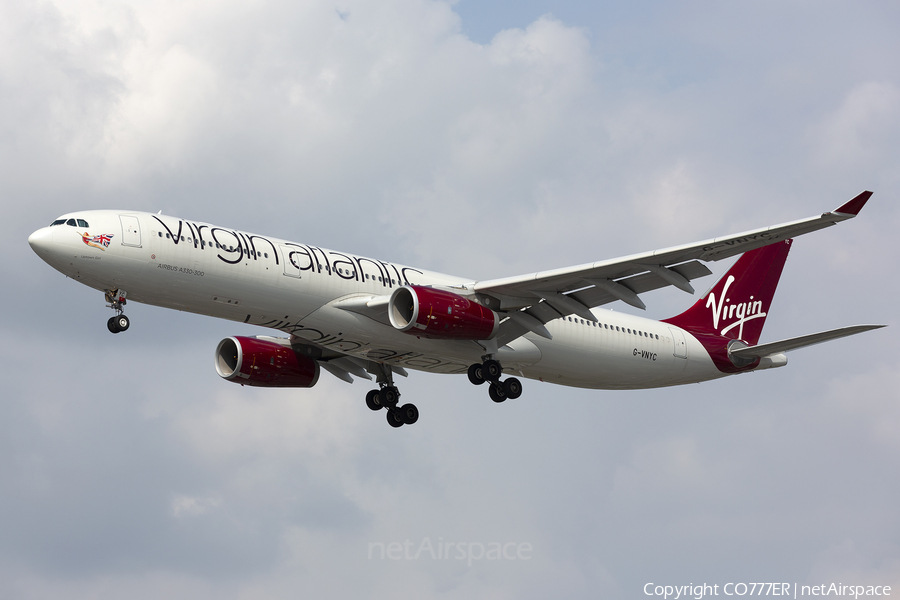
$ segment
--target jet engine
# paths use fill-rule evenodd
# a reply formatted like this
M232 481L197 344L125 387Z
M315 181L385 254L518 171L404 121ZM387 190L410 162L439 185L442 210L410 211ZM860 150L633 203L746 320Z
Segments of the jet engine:
M439 339L478 340L490 339L496 332L499 325L499 316L489 309L452 292L419 286L402 286L394 291L389 301L388 312L391 323L395 328L409 334Z
M271 339L252 337L229 337L219 342L215 355L215 363L218 374L224 379L244 385L264 387L280 387L311 388L316 384L320 372L318 362L304 355L299 354L288 344L283 344Z

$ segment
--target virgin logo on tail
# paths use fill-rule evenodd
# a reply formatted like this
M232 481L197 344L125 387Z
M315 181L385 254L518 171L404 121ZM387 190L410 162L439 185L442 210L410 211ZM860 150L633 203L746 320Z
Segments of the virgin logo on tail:
M731 284L735 282L735 277L729 274L722 290L718 303L717 304L715 292L710 292L705 307L711 309L712 313L713 329L718 330L720 321L725 321L736 318L738 320L722 328L719 334L724 336L735 327L739 327L737 339L743 339L743 329L744 323L757 318L765 318L767 313L763 311L763 303L759 300L754 301L752 294L747 302L733 303L727 296Z
M682 328L696 335L713 335L717 338L737 338L751 345L757 344L783 268L790 248L790 239L782 243L772 244L744 253L720 280L715 284L710 292L681 314L663 321Z

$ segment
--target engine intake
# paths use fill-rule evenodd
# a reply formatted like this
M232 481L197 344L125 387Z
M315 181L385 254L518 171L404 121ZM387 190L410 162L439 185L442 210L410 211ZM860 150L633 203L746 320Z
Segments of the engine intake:
M499 317L494 311L454 293L427 287L415 286L402 286L392 293L388 306L388 312L391 323L396 329L409 334L439 339L482 340L490 339L496 332L499 325Z
M245 385L264 387L278 387L311 388L317 383L320 370L317 361L294 351L291 346L281 344L275 341L252 337L229 337L219 342L215 356L215 364L218 374L226 380Z

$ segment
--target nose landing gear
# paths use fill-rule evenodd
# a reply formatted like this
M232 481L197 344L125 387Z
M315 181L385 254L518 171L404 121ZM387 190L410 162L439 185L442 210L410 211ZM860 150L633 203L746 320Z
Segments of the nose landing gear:
M109 318L107 324L108 330L113 334L125 331L129 328L130 324L128 317L123 314Z
M108 330L113 334L125 331L130 327L130 321L127 316L123 314L123 307L126 303L126 292L123 290L106 290L105 295L108 307L116 311L116 316L110 318L107 323Z
M502 367L498 361L485 356L485 362L472 364L468 370L468 377L471 383L478 385L489 382L489 396L495 402L499 403L504 401L508 398L513 399L518 398L522 392L522 386L518 379L511 377L501 381Z

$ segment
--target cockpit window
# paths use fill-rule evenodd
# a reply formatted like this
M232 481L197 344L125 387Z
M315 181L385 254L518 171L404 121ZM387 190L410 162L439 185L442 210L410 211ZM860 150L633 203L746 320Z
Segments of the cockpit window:
M79 219L71 218L69 219L58 219L52 222L50 226L56 226L64 224L75 227L76 226L83 228L87 228L90 226L86 220L78 218Z

